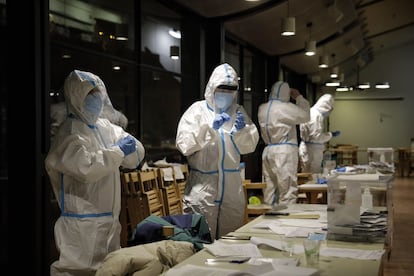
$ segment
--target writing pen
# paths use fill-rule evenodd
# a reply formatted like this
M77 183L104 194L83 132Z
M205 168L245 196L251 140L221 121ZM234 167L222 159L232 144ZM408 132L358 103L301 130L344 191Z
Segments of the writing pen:
M206 259L206 264L210 264L220 262L232 263L239 264L243 263L249 260L251 258L249 257L225 257L221 258L212 258Z
M269 212L264 213L264 215L271 216L288 216L291 214L287 212L271 211L267 211Z

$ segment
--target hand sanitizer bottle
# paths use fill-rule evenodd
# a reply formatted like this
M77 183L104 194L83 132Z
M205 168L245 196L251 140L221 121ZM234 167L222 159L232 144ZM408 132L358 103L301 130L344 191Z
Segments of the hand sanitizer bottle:
M362 208L367 209L372 209L373 207L373 200L372 195L370 191L369 187L365 187L364 191L362 195Z

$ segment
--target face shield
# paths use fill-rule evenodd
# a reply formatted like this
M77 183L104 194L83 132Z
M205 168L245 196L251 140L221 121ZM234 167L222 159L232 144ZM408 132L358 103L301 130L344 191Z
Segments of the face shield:
M91 90L85 98L84 102L83 115L88 124L93 125L95 124L97 120L103 109L103 96L101 92L98 89L94 88L95 89Z
M236 103L237 99L237 87L227 87L223 88L219 86L215 91L214 94L214 104L215 112L218 113L228 112L231 107Z

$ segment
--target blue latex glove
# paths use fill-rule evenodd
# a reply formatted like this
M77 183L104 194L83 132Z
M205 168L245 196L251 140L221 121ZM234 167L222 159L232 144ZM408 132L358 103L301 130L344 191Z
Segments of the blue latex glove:
M136 149L136 142L134 138L131 136L129 135L119 140L116 144L117 145L118 145L123 152L125 156L129 154L134 152Z
M238 110L237 115L235 122L235 126L237 130L239 130L245 127L246 124L245 123L244 116L242 112Z
M328 181L324 178L317 178L317 184L326 184L327 182Z
M217 114L213 122L213 128L217 130L218 129L227 121L230 120L230 116L226 113L222 112L224 113Z
M336 137L340 135L340 131L333 131L332 134L333 137Z
M335 170L338 172L346 172L346 167L340 167Z

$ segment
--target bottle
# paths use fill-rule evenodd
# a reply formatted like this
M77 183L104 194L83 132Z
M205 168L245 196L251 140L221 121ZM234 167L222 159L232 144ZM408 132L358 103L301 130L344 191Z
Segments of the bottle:
M362 208L367 209L372 209L373 207L373 200L372 195L370 191L369 187L365 187L364 191L362 195Z

